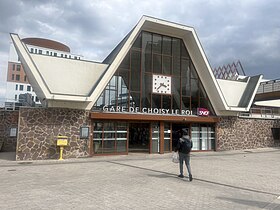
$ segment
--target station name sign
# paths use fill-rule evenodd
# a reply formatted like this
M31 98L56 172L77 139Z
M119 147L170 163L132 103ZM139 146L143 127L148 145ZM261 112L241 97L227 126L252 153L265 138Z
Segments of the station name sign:
M170 109L152 108L147 108L145 107L140 109L140 107L129 107L129 108L118 106L112 106L104 105L102 110L104 111L102 112L125 113L132 113L147 114L151 114L170 115L193 115L193 111L192 110L188 110ZM207 109L203 108L198 108L196 113L195 114L202 116L207 116L209 115L209 111Z

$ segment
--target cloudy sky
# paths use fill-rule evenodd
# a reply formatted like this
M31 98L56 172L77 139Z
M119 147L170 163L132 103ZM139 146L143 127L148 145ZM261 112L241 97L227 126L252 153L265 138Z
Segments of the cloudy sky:
M4 96L6 73L10 41L9 33L18 33L21 38L32 37L46 38L62 42L70 47L72 53L82 55L87 59L101 62L122 39L137 23L142 16L146 15L194 27L197 33L212 68L235 62L240 60L246 74L250 76L259 74L263 74L265 79L280 79L280 7L279 0L162 0L158 1L144 0L55 0L0 0L0 101Z

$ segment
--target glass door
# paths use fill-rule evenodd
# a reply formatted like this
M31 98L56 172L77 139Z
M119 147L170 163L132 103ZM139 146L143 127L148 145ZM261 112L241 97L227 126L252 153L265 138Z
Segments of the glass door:
M95 121L97 122L93 122L93 154L105 154L112 153L110 154L119 153L127 153L128 131L128 124L124 122L117 122L99 121Z
M192 150L214 150L215 148L215 130L214 125L208 124L210 125L204 124L193 124L191 128L191 138L193 142L193 146Z
M209 147L208 142L208 137L207 139L208 135L208 128L206 127L200 127L200 138L201 146L201 150L208 150L208 145Z
M197 126L192 126L191 131L191 138L193 142L193 146L192 150L200 150L200 141L199 134L200 136L199 131L199 127Z
M170 125L171 127L170 123L165 123L164 126L164 151L171 151L171 130Z
M151 149L151 153L159 153L160 145L160 136L159 127L159 123L153 123L151 124L152 128L152 140Z

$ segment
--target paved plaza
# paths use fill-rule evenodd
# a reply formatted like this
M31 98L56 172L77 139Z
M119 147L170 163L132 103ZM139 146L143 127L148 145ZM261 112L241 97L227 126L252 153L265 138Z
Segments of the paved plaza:
M207 210L212 209L234 209L238 210L249 209L280 209L280 148L265 148L260 149L241 151L213 152L192 152L191 163L194 180L190 183L187 177L182 179L177 177L179 170L178 164L171 163L171 154L133 154L118 156L95 157L80 159L33 161L17 162L13 160L14 153L0 153L0 199L0 209L7 209L83 209L173 209Z

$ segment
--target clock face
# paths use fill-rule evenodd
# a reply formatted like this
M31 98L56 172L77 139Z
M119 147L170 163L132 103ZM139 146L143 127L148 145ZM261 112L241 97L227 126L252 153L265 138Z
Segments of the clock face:
M152 89L153 88L152 92L154 93L165 94L171 94L171 76L159 75L153 75L153 85Z

